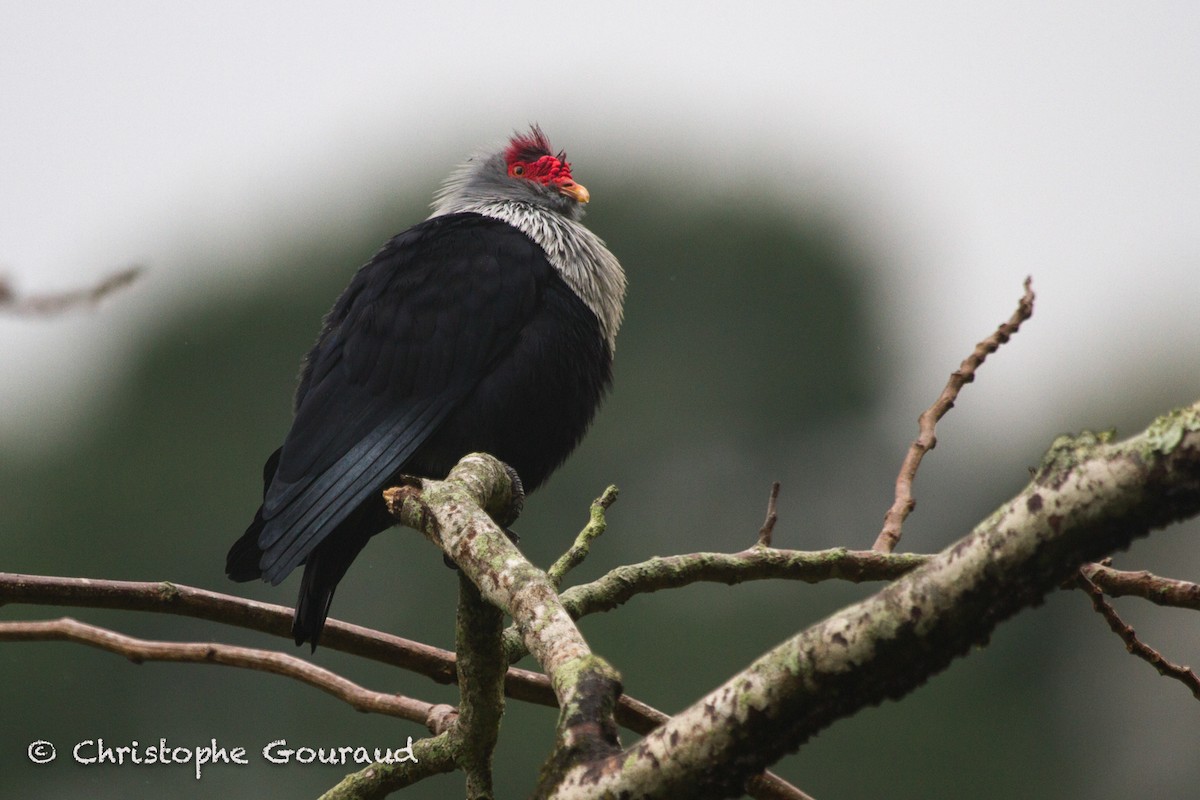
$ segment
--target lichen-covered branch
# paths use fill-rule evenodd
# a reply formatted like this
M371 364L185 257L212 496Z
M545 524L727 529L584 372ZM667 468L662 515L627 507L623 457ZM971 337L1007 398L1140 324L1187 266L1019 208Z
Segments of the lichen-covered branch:
M858 582L893 580L926 562L931 556L920 554L895 554L837 548L820 551L797 551L754 546L738 553L703 552L652 558L640 563L617 567L595 581L569 588L561 593L561 601L573 618L613 610L639 595L704 582L734 585L748 581L778 579L816 583L834 579ZM512 627L506 633L506 649L511 664L527 653L518 633Z
M606 512L618 498L617 486L609 486L600 497L594 500L590 508L589 522L577 536L569 549L546 571L553 586L557 589L568 572L576 567L586 558L592 542L607 530Z
M501 463L486 454L471 454L460 461L443 482L423 479L384 492L390 512L402 523L417 530L438 545L478 587L485 600L511 614L525 644L548 675L560 706L559 753L571 757L616 749L617 729L613 714L620 687L619 674L606 662L592 653L560 601L546 574L529 563L483 509L496 513L510 503L511 479Z
M483 601L477 588L465 576L459 575L460 588L456 632L460 697L460 713L458 722L461 746L458 761L466 774L467 796L473 800L488 800L493 796L492 781L492 755L497 742L504 709L504 678L506 669L501 642L503 615L499 609Z
M555 682L525 670L509 669L504 677L508 695L546 704L574 698L564 709L560 749L543 774L542 793L563 797L586 764L588 778L624 786L641 775L653 796L670 796L671 787L704 783L703 763L731 756L739 766L738 776L709 783L719 791L740 792L734 784L779 749L791 749L825 724L864 705L904 693L990 631L997 622L1058 584L1047 578L1073 558L1075 564L1105 554L1152 527L1196 512L1198 406L1166 415L1138 438L1119 444L1092 434L1056 440L1031 486L954 548L936 556L836 550L807 553L758 546L733 554L702 553L660 558L616 569L598 581L563 592L560 605L544 576L525 562L478 505L498 511L507 503L504 471L488 457L471 457L445 482L427 481L388 492L394 509L467 564L463 574L481 577L491 596L517 610L522 651L530 641L555 668ZM875 597L830 618L757 662L733 683L674 720L623 696L617 711L622 724L643 734L667 722L621 760L607 756L613 748L611 668L591 655L573 625L563 629L563 618L614 608L637 594L708 580L729 583L771 578L798 580L891 580L909 574ZM195 616L287 636L291 609L166 583L140 583L0 574L0 602L138 609ZM325 641L339 649L419 671L444 682L454 677L454 654L331 620ZM1085 563L1083 572L1108 593L1137 595L1164 605L1200 609L1196 584ZM377 764L339 783L335 797L380 797L428 771ZM463 729L442 713L431 728L451 734L424 741L422 748L435 743L430 769L443 772L462 764ZM802 792L768 776L751 784L756 797L802 797ZM743 735L762 736L754 726L770 730L770 753L755 752L748 763L737 745ZM707 718L704 727L702 756L691 755L696 743L680 728ZM665 780L642 762L648 756L673 759ZM842 673L830 669L829 650L845 649ZM189 647L207 647L203 660L212 662L223 647L183 643ZM650 749L672 735L678 751ZM781 732L777 708L795 710ZM154 650L125 647L124 653L135 660ZM553 640L565 629L568 647L556 651ZM59 635L24 628L23 639ZM782 670L778 689L771 689L770 669ZM913 663L904 661L921 648L932 648ZM557 608L537 607L544 600Z
M562 593L563 603L574 616L579 617L614 609L638 595L701 582L711 582L732 585L755 580L780 579L816 583L834 579L852 582L885 581L892 580L910 571L928 560L929 556L920 554L892 554L836 548L819 551L801 551L753 547L737 553L704 552L652 558L640 563L618 567L593 582L572 587Z
M1162 417L1140 435L1119 444L1104 436L1059 437L1027 488L977 526L969 535L869 598L840 611L781 644L624 753L569 769L550 797L565 799L607 795L651 798L732 796L740 792L746 778L794 749L831 722L886 699L903 696L989 636L997 624L1041 599L1073 575L1081 564L1104 556L1152 530L1200 513L1200 407L1200 402Z
M457 767L455 742L450 731L437 736L413 742L412 749L413 760L398 761L394 763L377 763L351 774L320 796L319 800L379 800L394 792L432 776L453 771Z

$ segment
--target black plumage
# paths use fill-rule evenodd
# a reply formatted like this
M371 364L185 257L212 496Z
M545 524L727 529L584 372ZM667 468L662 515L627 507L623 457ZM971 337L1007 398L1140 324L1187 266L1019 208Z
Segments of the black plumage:
M611 379L613 319L602 319L605 307L580 295L572 270L608 268L598 260L565 266L551 261L557 242L537 241L520 228L531 209L507 199L498 212L454 211L453 206L391 239L354 277L329 314L315 345L304 360L291 429L264 467L264 499L252 523L228 553L227 572L234 580L264 579L278 585L298 564L306 565L293 627L296 643L317 642L337 584L370 537L391 524L380 494L400 473L441 477L468 452L488 451L515 469L529 492L541 485L580 441ZM535 208L534 214L562 214L547 208Z

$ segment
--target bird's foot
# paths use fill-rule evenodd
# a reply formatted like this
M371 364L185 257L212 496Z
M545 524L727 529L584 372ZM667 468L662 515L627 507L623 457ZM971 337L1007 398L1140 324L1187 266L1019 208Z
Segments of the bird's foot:
M510 479L512 488L509 505L495 518L498 525L502 527L513 543L520 541L518 536L508 529L519 517L523 509L526 496L522 481L516 470L506 463L501 462Z

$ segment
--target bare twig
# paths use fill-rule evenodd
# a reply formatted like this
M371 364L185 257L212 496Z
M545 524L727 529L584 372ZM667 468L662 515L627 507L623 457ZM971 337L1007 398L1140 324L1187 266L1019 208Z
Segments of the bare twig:
M215 643L151 641L135 638L65 617L57 620L0 623L0 641L69 641L88 645L124 656L137 664L152 661L217 664L272 673L297 680L339 698L357 710L394 716L427 725L435 734L453 718L445 713L447 707L402 696L368 690L339 675L291 655L263 650Z
M811 796L781 778L773 772L767 771L753 777L747 782L746 789L747 793L756 800L815 800Z
M1081 569L1084 575L1106 594L1112 597L1133 596L1139 597L1161 606L1200 610L1200 584L1158 576L1146 571L1128 571L1116 570L1102 563L1085 565Z
M910 446L896 480L894 502L885 515L884 525L873 546L874 551L893 552L900 539L904 521L915 507L912 486L924 455L936 446L936 424L951 408L964 385L974 380L976 369L994 352L1017 332L1023 322L1032 316L1035 296L1031 286L1032 278L1026 278L1024 285L1025 291L1014 314L990 336L976 345L974 352L951 375L939 398L919 416L919 435Z
M0 572L0 606L15 603L39 605L120 609L172 614L218 622L290 639L293 608L167 582L139 582L21 574ZM441 684L452 684L456 681L453 652L330 618L322 634L322 647L360 656L421 674Z
M773 531L778 519L777 508L777 502L780 490L780 482L774 481L770 491L765 520L759 532L757 543L758 547L771 547Z
M0 277L0 311L27 316L48 316L86 306L93 306L109 295L133 283L144 271L142 267L136 266L111 274L92 287L54 294L36 295L24 298L20 298L7 280Z
M1111 604L1106 601L1100 588L1088 578L1082 569L1076 576L1076 584L1086 592L1091 600L1094 610L1104 618L1111 630L1121 638L1128 652L1152 665L1160 675L1178 680L1186 686L1196 698L1200 701L1200 677L1188 667L1175 664L1165 659L1158 651L1141 641L1137 636L1133 628L1123 621Z

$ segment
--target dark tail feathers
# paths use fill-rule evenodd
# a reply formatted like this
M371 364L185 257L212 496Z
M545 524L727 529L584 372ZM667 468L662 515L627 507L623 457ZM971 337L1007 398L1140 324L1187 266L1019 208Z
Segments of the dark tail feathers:
M308 640L315 651L328 614L336 587L369 538L369 534L365 536L346 535L345 528L335 531L307 557L293 621L292 632L297 646Z
M336 587L371 535L392 523L381 503L366 505L353 513L307 556L292 628L293 635L297 646L310 641L314 652L327 617ZM263 577L260 562L262 555L259 540L264 524L261 506L251 524L229 550L226 561L226 573L233 581L244 582ZM263 472L264 495L273 478L279 463L280 450L276 450L266 461Z

